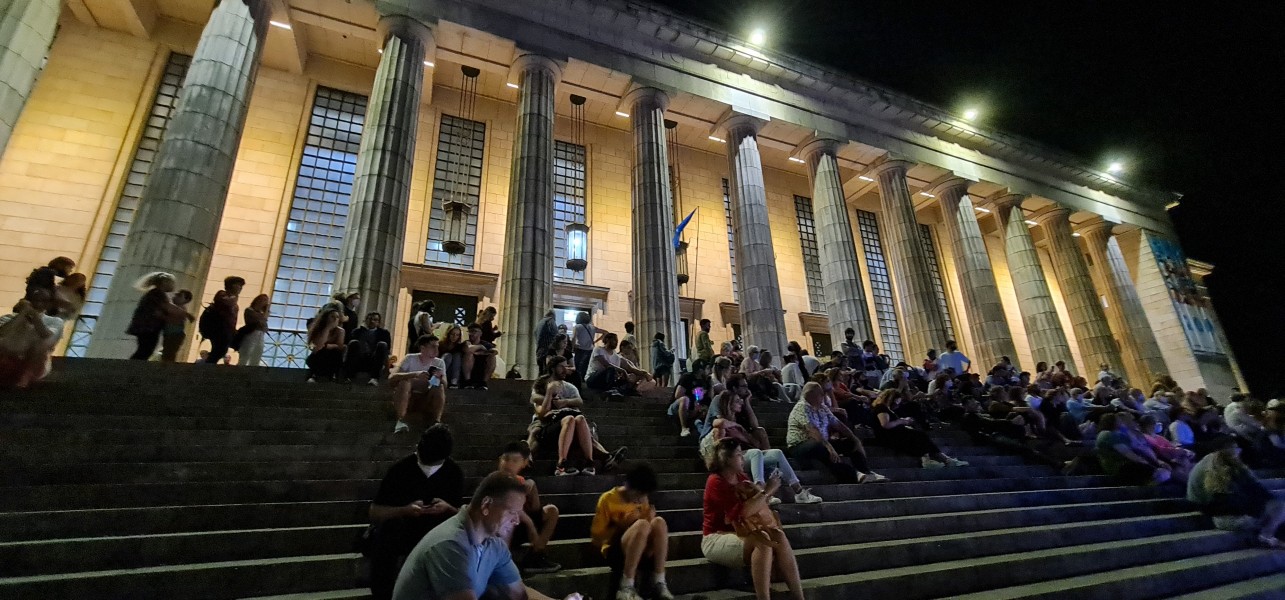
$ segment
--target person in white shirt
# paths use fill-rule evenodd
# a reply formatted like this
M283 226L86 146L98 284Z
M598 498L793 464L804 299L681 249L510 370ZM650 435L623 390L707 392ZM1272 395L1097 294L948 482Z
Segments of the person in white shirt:
M1237 436L1252 442L1258 442L1265 432L1265 427L1258 417L1264 411L1261 403L1245 394L1234 394L1230 403L1224 408L1223 417L1225 422Z
M444 360L438 356L438 338L432 335L421 335L416 342L419 353L407 355L389 377L389 382L395 389L394 403L397 420L394 433L410 431L405 421L411 395L423 395L427 402L427 420L431 423L441 422L445 404L445 391L442 379L445 375L446 367Z
M797 400L803 385L807 383L799 364L799 357L793 354L787 354L784 356L785 364L781 372L782 384L790 401L793 402Z
M572 335L572 342L574 362L574 372L576 377L580 378L580 383L586 383L591 364L591 358L597 343L602 340L606 332L598 329L592 324L590 313L583 312L578 313Z
M971 362L968 357L958 350L957 343L953 340L948 340L946 344L947 351L940 354L937 359L937 368L942 371L949 369L953 369L954 375L958 376L968 372L971 368Z
M22 388L47 376L51 368L49 356L63 334L65 319L47 314L53 303L53 296L44 288L34 288L28 292L27 298L19 302L14 313L0 316L0 389L11 387Z
M639 380L652 380L652 375L638 368L616 351L618 344L618 336L613 333L605 333L602 338L603 345L593 349L584 380L586 386L597 391L611 391L620 392L631 391Z

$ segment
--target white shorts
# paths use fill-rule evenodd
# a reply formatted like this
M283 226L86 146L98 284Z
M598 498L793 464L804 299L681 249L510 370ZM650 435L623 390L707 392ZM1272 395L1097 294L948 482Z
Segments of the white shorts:
M703 536L701 543L701 549L705 558L714 564L730 568L741 568L745 566L744 555L745 548L744 541L733 533L728 532L724 533L715 533Z

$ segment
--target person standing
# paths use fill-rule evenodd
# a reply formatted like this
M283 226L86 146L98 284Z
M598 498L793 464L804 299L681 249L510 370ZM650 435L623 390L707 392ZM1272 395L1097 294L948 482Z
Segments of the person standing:
M161 360L165 362L176 362L178 353L186 338L186 329L187 323L196 319L185 308L194 297L189 290L184 289L174 293L170 303L162 305L165 323L163 330Z
M572 338L574 358L575 375L581 385L586 383L590 364L590 360L596 344L602 339L602 333L591 322L590 313L581 311L577 316Z
M236 348L238 352L238 366L260 366L264 347L264 342L268 325L268 317L271 301L267 294L260 294L253 299L250 306L245 309L243 315L244 324L238 332L238 338Z
M673 373L673 367L675 355L665 344L665 335L661 332L656 332L650 350L653 376L660 387L668 387Z
M436 306L432 300L426 300L412 307L410 320L408 324L408 331L407 354L418 352L418 348L415 345L418 339L423 335L431 334L434 328L433 315Z
M246 282L240 276L230 276L224 279L224 289L217 292L201 316L199 326L201 335L211 341L211 350L205 362L217 365L227 354L237 327L239 308L238 304L239 296Z
M15 312L0 317L0 389L12 387L22 388L47 376L51 368L49 357L62 335L65 321L61 316L50 315L49 311L53 304L53 298L47 289L37 287L32 289L15 307Z
M714 348L709 334L711 327L711 321L708 319L700 319L699 324L700 330L697 335L695 347L698 360L703 360L708 364L712 364L714 357Z
M948 340L946 343L946 352L941 353L937 358L936 364L938 369L943 372L949 369L953 371L953 376L959 376L968 372L971 368L971 360L959 350L955 340Z
M534 333L537 364L540 368L541 373L543 373L543 366L546 360L551 345L558 334L555 311L550 309L537 324Z
M174 292L176 281L170 273L156 272L145 276L139 281L136 287L144 293L136 306L126 333L136 337L137 344L136 351L130 356L131 360L149 360L154 353L165 328L168 305L171 305L170 293Z

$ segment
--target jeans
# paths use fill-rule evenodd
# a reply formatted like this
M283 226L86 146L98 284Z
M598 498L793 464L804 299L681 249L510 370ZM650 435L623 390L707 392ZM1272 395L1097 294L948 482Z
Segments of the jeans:
M159 342L162 332L160 330L153 332L136 334L137 345L137 349L130 357L131 360L149 360L154 353Z
M784 453L778 449L771 449L764 451L755 448L744 451L745 462L749 464L752 478L755 482L760 484L765 483L766 479L765 467L772 466L780 470L783 482L787 485L794 485L800 481L788 461Z
M587 350L575 349L573 356L575 371L576 381L582 385L586 382L586 375L592 354L592 350Z

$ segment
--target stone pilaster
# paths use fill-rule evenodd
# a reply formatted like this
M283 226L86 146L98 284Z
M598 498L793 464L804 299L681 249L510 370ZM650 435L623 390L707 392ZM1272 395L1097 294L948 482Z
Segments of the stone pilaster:
M546 311L552 308L552 289L554 256L554 119L555 87L561 76L561 67L556 61L539 55L523 54L511 66L519 87L516 124L507 212L505 245L500 296L499 315L504 335L498 344L506 365L518 367L524 378L536 377L534 328Z
M852 327L858 340L873 339L874 335L864 293L851 223L843 189L836 153L842 142L831 139L818 138L809 142L800 150L807 162L812 185L820 264L831 340L843 340L845 330Z
M1146 388L1159 375L1168 373L1156 339L1117 241L1111 231L1115 224L1096 217L1080 229L1090 259L1102 285L1101 293L1106 297L1106 316L1112 330L1119 342L1124 366L1133 387Z
M1052 206L1037 213L1032 218L1040 224L1048 241L1054 272L1058 279L1083 359L1087 364L1081 365L1088 378L1092 376L1103 362L1113 369L1120 369L1124 367L1119 348L1113 335L1078 243L1073 235L1069 220L1070 210L1057 206Z
M125 358L131 353L135 339L124 334L140 294L133 286L144 275L158 270L174 274L178 288L192 290L197 305L206 301L204 289L256 75L270 15L269 3L265 0L225 0L217 4L203 30L191 63L173 116L158 151L140 201L139 208L123 249L87 354L92 357Z
M879 163L868 173L878 181L881 202L883 225L882 231L900 310L902 338L906 362L915 363L931 348L941 348L948 337L932 280L930 266L917 223L913 201L906 180L906 171L913 163L896 159L887 159Z
M1017 360L1015 344L1004 311L993 270L977 218L973 201L967 191L970 181L952 175L935 183L930 190L939 202L943 217L944 228L952 248L953 259L973 344L974 358L977 366L973 371L984 372L999 362L1002 355Z
M362 293L364 311L378 311L389 321L395 315L400 286L400 276L422 90L425 58L433 43L432 34L426 26L408 16L391 15L380 18L378 29L383 48L364 120L364 129L358 154L347 223L338 261L334 291Z
M994 199L994 212L1003 230L1008 267L1031 348L1032 357L1036 362L1045 361L1050 365L1060 360L1065 362L1070 370L1076 371L1073 356L1048 286L1021 203L1026 197L1022 195L1008 194Z
M753 345L771 352L778 365L787 345L785 324L766 199L766 192L757 135L764 122L748 115L732 114L721 124L727 131L730 185L742 331L746 346Z
M15 125L43 67L44 60L52 43L56 30L62 4L61 0L5 0L0 6L0 75L0 136L0 157L2 155Z
M664 333L667 345L674 348L687 343L682 334L675 261L675 250L672 243L674 228L673 202L670 184L664 114L670 98L658 88L642 87L625 96L624 103L629 106L634 139L632 179L632 222L633 252L632 273L633 295L633 317L639 342L639 356L645 370L655 370L648 347L657 332Z

